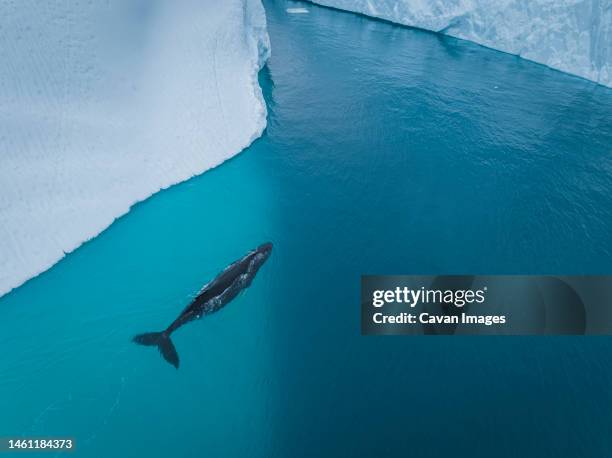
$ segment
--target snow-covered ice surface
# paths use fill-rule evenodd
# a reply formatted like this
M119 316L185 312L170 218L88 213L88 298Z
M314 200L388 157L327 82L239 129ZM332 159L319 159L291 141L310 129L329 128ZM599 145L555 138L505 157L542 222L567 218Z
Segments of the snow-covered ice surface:
M314 3L360 13L401 24L438 32L475 42L505 52L518 55L526 59L612 87L612 1L605 0L313 0Z
M67 253L101 232L133 205L161 189L191 177L217 165L248 146L265 128L266 109L256 75L268 56L269 42L261 0L180 0L112 0L104 2L37 2L33 0L8 0L0 3L0 256L0 296L53 265Z

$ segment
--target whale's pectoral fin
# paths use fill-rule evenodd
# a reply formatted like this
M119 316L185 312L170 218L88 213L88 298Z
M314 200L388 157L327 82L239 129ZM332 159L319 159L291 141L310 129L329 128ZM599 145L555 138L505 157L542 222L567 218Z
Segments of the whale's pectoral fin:
M174 345L169 336L162 332L153 332L138 335L133 338L133 341L138 344L148 346L157 346L159 351L166 361L173 365L177 370L179 366L179 357Z

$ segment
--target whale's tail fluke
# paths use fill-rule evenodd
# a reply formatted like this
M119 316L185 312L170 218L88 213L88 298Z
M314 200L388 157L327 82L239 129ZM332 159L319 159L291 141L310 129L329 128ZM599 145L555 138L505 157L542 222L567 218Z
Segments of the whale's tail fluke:
M179 366L179 356L169 336L164 332L152 332L138 335L133 338L133 341L138 344L146 346L157 346L159 351L166 361L173 365L177 370Z

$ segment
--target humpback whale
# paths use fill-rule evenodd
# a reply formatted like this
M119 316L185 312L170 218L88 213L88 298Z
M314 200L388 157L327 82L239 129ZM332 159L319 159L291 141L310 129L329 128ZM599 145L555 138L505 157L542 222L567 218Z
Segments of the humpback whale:
M211 281L202 288L196 297L165 330L158 332L152 332L138 335L133 338L134 343L147 346L157 346L164 359L178 369L179 365L179 356L170 338L172 333L185 324L216 312L225 306L243 290L249 286L260 268L270 256L272 249L272 243L264 243L227 267Z

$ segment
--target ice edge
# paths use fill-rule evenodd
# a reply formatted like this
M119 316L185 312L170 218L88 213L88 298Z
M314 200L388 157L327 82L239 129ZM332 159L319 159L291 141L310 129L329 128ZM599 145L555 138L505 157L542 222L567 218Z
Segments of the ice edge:
M258 138L262 135L266 127L267 108L258 79L259 72L264 66L269 58L271 49L266 20L265 12L261 0L241 0L243 6L244 38L252 58L250 78L254 97L256 102L253 108L258 117L258 123L257 127L248 140L243 146L217 163L207 168L203 168L200 172L166 185L162 185L156 190L142 197L134 199L123 212L118 212L114 218L92 235L73 243L74 247L64 250L58 255L52 255L52 260L45 262L41 262L39 267L33 268L21 275L17 274L13 275L14 281L5 282L7 276L0 275L0 298L11 292L45 272L86 243L94 239L107 229L116 221L130 212L135 205L146 200L161 191L188 180L220 165L246 149Z

